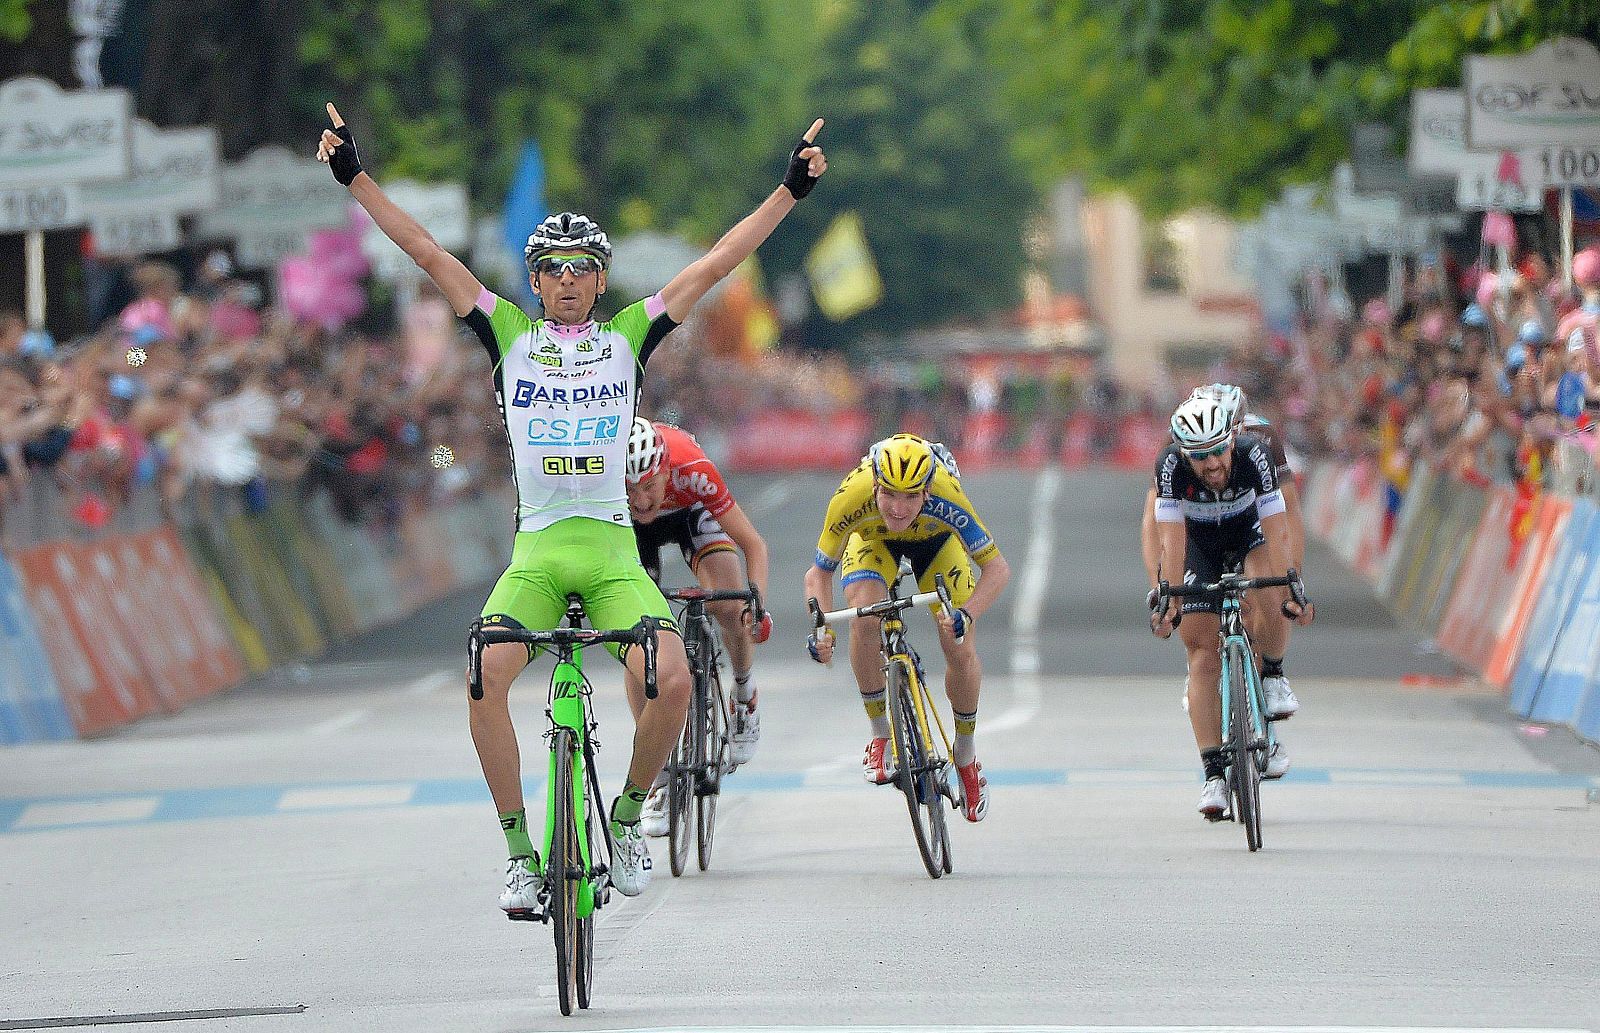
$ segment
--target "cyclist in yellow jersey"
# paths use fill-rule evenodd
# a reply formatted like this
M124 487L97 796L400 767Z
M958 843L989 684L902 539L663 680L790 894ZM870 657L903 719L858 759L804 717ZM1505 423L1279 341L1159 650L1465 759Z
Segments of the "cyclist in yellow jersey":
M947 664L946 691L952 705L957 733L952 753L962 783L966 820L980 822L988 810L987 788L974 746L981 673L973 636L975 623L994 603L1010 578L1009 566L963 490L943 450L912 434L899 434L875 445L868 457L844 479L830 503L813 567L805 574L805 591L827 610L833 607L833 575L837 570L849 607L866 606L885 599L902 557L909 558L921 591L931 591L936 574L942 573L956 609L953 617L936 612L940 642ZM850 660L873 731L863 761L865 779L875 784L887 784L893 773L885 767L888 738L884 679L875 622L859 619L851 623ZM821 663L831 662L834 643L831 629L807 639L812 658Z

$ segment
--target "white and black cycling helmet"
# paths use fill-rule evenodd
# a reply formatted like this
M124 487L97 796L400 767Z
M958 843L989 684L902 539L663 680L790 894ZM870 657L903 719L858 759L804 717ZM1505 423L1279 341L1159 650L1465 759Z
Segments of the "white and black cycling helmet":
M608 269L612 258L612 247L606 234L587 216L569 211L546 217L529 237L524 250L526 265L531 272L538 259L551 252L565 250L580 250L595 255Z
M629 435L626 462L626 482L630 485L636 485L658 472L666 456L665 444L650 420L635 416Z
M1212 383L1194 389L1191 398L1209 397L1218 402L1228 414L1228 421L1231 426L1237 427L1248 409L1244 391L1235 385L1222 383Z
M1221 402L1208 395L1203 396L1196 394L1187 399L1177 407L1170 422L1173 439L1184 452L1211 450L1232 438L1233 430L1230 415Z

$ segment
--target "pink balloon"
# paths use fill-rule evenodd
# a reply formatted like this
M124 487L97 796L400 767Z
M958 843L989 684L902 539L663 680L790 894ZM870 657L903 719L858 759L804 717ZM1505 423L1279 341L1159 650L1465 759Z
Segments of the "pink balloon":
M1573 257L1572 265L1574 279L1579 285L1587 287L1600 285L1600 248L1591 247L1579 252Z
M1498 275L1491 272L1486 272L1479 277L1476 292L1476 299L1479 305L1487 310L1492 303L1494 296L1498 289Z

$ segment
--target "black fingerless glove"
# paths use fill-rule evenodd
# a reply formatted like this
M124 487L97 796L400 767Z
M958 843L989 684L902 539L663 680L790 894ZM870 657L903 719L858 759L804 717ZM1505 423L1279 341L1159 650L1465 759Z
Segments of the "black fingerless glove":
M329 166L336 180L342 185L348 187L357 175L363 171L356 145L348 124L333 129L343 143L333 149L329 157Z
M801 157L802 151L816 145L812 142L808 142L802 138L791 153L790 160L782 185L788 189L796 200L805 198L812 190L818 181L818 177L809 174L809 159Z

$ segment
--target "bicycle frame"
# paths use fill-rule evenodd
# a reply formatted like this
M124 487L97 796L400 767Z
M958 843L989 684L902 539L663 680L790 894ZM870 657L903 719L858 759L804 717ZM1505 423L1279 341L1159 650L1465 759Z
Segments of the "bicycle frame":
M1246 682L1250 704L1249 726L1254 737L1262 739L1264 744L1232 744L1235 750L1247 748L1270 750L1274 740L1274 734L1270 723L1266 721L1261 679L1254 658L1254 651L1243 622L1242 605L1239 595L1231 593L1224 596L1221 628L1219 634L1219 649L1222 666L1219 687L1229 684L1229 644L1236 645L1245 661ZM1222 731L1226 743L1231 719L1231 702L1228 691L1220 691L1222 706Z

